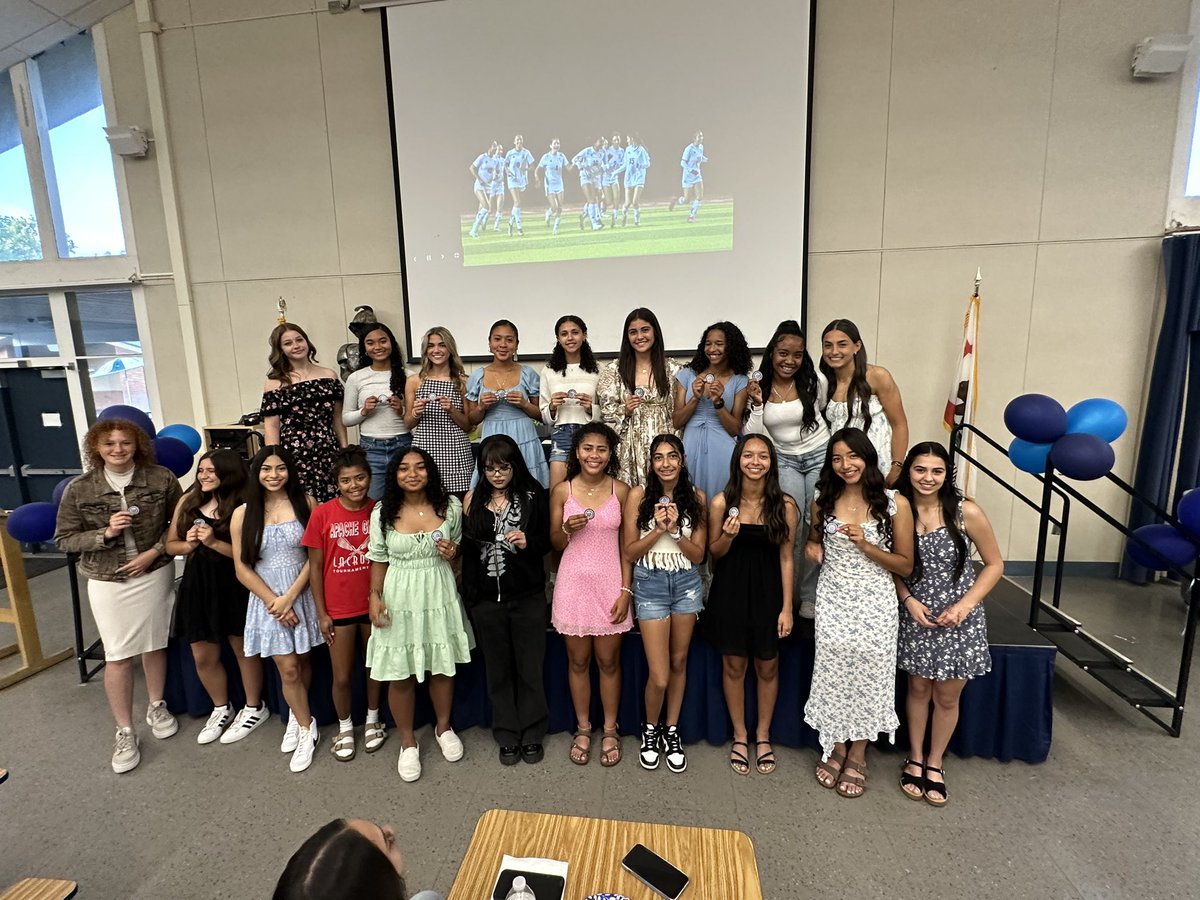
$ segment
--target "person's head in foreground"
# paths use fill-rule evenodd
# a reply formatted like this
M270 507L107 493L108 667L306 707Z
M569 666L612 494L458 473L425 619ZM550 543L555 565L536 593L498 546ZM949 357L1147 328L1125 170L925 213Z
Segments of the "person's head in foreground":
M290 858L275 888L272 900L352 900L357 897L375 900L407 900L408 895L403 876L404 860L392 828L361 819L335 819L324 826L304 842Z

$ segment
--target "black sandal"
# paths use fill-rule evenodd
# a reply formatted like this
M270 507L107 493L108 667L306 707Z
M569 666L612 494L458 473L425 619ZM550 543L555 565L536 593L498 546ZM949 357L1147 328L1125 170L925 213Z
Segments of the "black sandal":
M758 773L762 775L769 775L775 770L776 766L775 756L772 749L758 756L756 748L756 759L755 763ZM771 746L771 742L768 740L755 741L755 747L765 745Z
M902 769L899 784L903 794L911 800L920 801L925 798L925 790L926 780L924 776L926 769L924 761L914 761L907 757L902 765ZM904 771L910 766L920 767L921 775L914 775ZM920 789L920 793L914 794L906 790L906 786L913 786Z
M749 775L750 769L750 764L747 755L735 749L740 745L748 750L748 743L741 741L734 741L731 746L729 764L732 770L737 774L744 776Z
M938 773L944 779L939 783L926 777L924 781L924 798L927 803L940 808L948 803L948 790L944 782L945 774L944 769L925 765L925 771ZM939 795L935 798L934 794Z

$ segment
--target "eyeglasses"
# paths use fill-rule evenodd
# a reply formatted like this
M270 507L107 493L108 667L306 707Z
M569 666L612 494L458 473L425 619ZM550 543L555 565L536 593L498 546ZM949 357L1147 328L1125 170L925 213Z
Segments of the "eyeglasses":
M491 464L485 466L485 473L489 474L502 475L510 473L513 467L509 464Z

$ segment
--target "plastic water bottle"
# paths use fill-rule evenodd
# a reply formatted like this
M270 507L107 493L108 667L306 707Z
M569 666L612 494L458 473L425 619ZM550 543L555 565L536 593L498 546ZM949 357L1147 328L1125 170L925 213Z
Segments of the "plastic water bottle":
M506 900L536 900L534 893L528 886L524 876L519 875L514 877L511 888L506 896Z

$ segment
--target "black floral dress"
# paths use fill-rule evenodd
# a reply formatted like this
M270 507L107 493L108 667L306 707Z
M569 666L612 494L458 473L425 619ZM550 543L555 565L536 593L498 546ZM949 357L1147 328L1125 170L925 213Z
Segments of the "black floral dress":
M333 460L340 446L334 427L335 408L343 399L343 385L337 378L318 378L286 385L263 393L261 412L264 417L279 416L280 443L295 456L300 481L306 492L315 498L318 503L332 499L338 493L331 472Z

